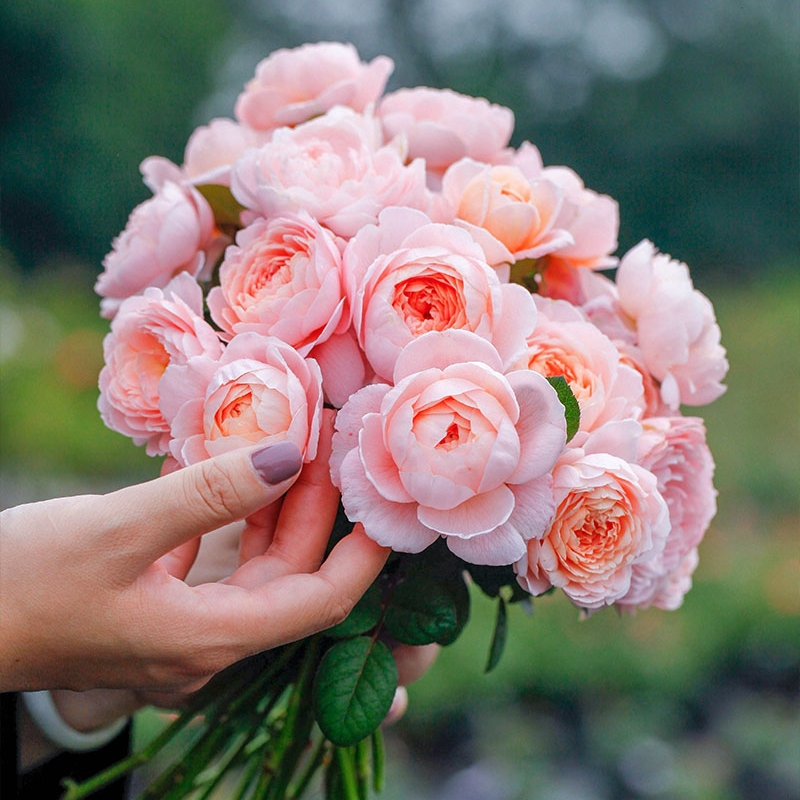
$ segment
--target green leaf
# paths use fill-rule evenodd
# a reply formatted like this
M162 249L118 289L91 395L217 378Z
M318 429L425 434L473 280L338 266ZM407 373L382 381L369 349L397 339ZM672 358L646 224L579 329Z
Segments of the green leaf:
M372 584L355 606L344 621L327 630L326 634L335 638L349 638L363 634L373 629L379 623L382 613L382 595L381 590L377 584Z
M565 416L567 428L567 443L574 437L578 430L580 422L580 411L578 402L572 390L564 376L555 376L546 378L556 391L559 399L565 410Z
M391 705L397 685L398 677L396 663L389 649L383 642L364 636L338 641L324 654L317 671L314 687L314 709L317 722L324 735L336 745L343 747L350 746L373 733L385 717Z
M507 636L507 621L506 604L502 597L498 597L497 616L496 614L495 626L485 671L487 673L493 670L499 662L505 647Z
M196 187L211 206L217 226L241 228L240 214L244 209L233 196L230 189L226 186L215 184L204 184Z
M400 581L391 593L384 620L386 630L393 638L402 643L412 645L423 645L436 642L443 643L450 643L459 628L459 615L455 597L445 584L440 583L425 572L420 570Z

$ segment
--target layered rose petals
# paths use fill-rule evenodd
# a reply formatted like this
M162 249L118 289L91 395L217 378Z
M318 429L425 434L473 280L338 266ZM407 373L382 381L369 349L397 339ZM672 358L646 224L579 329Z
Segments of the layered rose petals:
M353 45L330 42L320 42L291 49L278 49L257 65L255 76L247 84L237 100L235 108L236 117L253 129L267 131L279 127L296 125L324 113L335 106L346 106L360 112L379 98L393 69L393 62L387 56L378 56L367 64L361 61Z
M334 237L305 212L270 219L257 219L237 236L236 245L229 247L219 270L219 285L208 292L208 304L213 320L229 334L250 330L280 338L306 355L313 346L327 340L337 328L343 315L344 299L341 281L341 255Z
M212 211L205 199L193 188L168 181L153 197L136 207L131 214L125 229L113 242L111 252L103 259L104 270L97 279L95 290L102 298L101 309L104 316L113 317L123 300L151 286L162 288L179 272L185 271L196 278L209 268L208 257L218 243L218 235Z
M344 254L344 265L354 330L370 364L381 379L389 380L400 352L414 339L427 332L454 329L469 330L492 342L506 365L525 351L525 336L532 330L537 315L531 296L520 286L501 283L486 261L483 249L467 232L455 226L433 223L423 214L407 208L390 208L382 212L378 225L365 228L348 245Z
M266 444L287 439L295 443L309 462L316 454L322 405L322 380L318 365L311 359L305 359L295 350L277 338L246 331L233 338L219 359L202 356L190 359L184 365L170 365L162 380L161 409L170 426L172 438L170 445L171 454L182 465L194 463L230 450L255 444Z
M103 345L105 363L99 378L100 394L98 404L102 419L109 428L132 438L137 445L146 445L148 455L163 455L169 452L170 428L160 409L161 379L169 364L183 364L191 358L202 356L217 360L223 352L223 345L216 333L202 317L203 296L200 286L188 275L182 272L162 290L152 287L122 303Z
M572 446L561 457L553 472L553 489L556 505L555 519L545 536L528 542L526 555L515 565L521 586L536 596L553 587L560 588L578 606L585 609L597 609L615 603L629 591L635 566L643 561L657 557L663 549L669 530L669 517L666 504L657 490L657 481L653 474L639 466L611 453L589 451Z
M527 539L541 534L550 517L549 471L565 444L564 410L547 381L531 371L503 375L501 357L489 343L468 331L451 330L424 334L406 347L394 370L394 387L387 384L369 386L354 395L339 413L331 463L334 482L342 490L345 509L350 519L361 521L370 537L399 551L418 552L443 535L451 550L469 562L508 565L520 557Z

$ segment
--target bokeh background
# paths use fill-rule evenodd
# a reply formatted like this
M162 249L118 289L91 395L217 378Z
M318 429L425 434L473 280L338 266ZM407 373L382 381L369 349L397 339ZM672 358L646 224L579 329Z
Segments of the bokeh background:
M134 206L148 196L137 169L142 158L156 153L180 162L189 132L213 116L230 116L236 96L259 60L278 47L322 40L351 41L365 59L387 53L397 64L389 86L445 86L507 105L516 113L515 145L526 139L538 145L546 164L568 164L595 190L613 195L621 205L620 254L644 237L691 267L695 282L715 303L731 365L727 394L703 412L717 461L718 515L701 548L694 588L678 612L649 611L621 618L609 610L581 622L575 609L556 595L536 601L532 615L513 609L507 653L494 673L483 675L494 610L477 595L468 631L411 690L410 712L389 734L390 771L385 800L635 800L794 800L800 797L800 430L800 193L799 188L800 4L795 0L348 0L139 0L132 2L8 0L0 6L0 143L0 390L1 506L70 492L101 491L156 475L159 465L102 425L95 407L104 323L91 290L102 259Z

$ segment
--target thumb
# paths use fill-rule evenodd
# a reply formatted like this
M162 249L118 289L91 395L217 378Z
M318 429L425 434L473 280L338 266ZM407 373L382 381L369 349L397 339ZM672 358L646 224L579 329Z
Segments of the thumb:
M241 519L274 502L290 488L302 468L302 453L293 442L285 440L276 444L250 450L235 450L162 476L146 483L128 487L97 499L102 508L97 509L107 536L119 537L122 553L135 554L138 568L147 566L169 551L192 538Z

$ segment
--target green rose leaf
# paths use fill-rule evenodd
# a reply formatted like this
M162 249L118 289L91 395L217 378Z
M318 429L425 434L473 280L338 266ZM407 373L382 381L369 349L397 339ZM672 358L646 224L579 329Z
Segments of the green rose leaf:
M498 597L497 613L495 623L495 627L490 648L489 654L485 668L485 672L487 673L493 670L499 662L505 647L507 636L507 619L506 604L502 597Z
M567 430L567 441L569 441L574 437L578 430L580 422L580 411L578 402L571 388L566 380L563 376L555 376L546 378L556 391L559 399L564 407Z
M423 645L437 642L443 644L451 643L460 630L460 619L458 603L454 591L424 571L419 571L401 580L391 593L384 620L386 630L393 638L402 643L412 645Z
M373 733L384 719L392 703L398 680L396 663L388 647L382 642L365 635L337 642L324 655L319 665L315 679L313 695L315 717L322 732L333 744L343 747L353 745Z
M326 631L327 635L336 638L349 638L363 634L374 628L380 620L382 613L382 595L381 590L377 584L372 584L355 606L345 620Z

